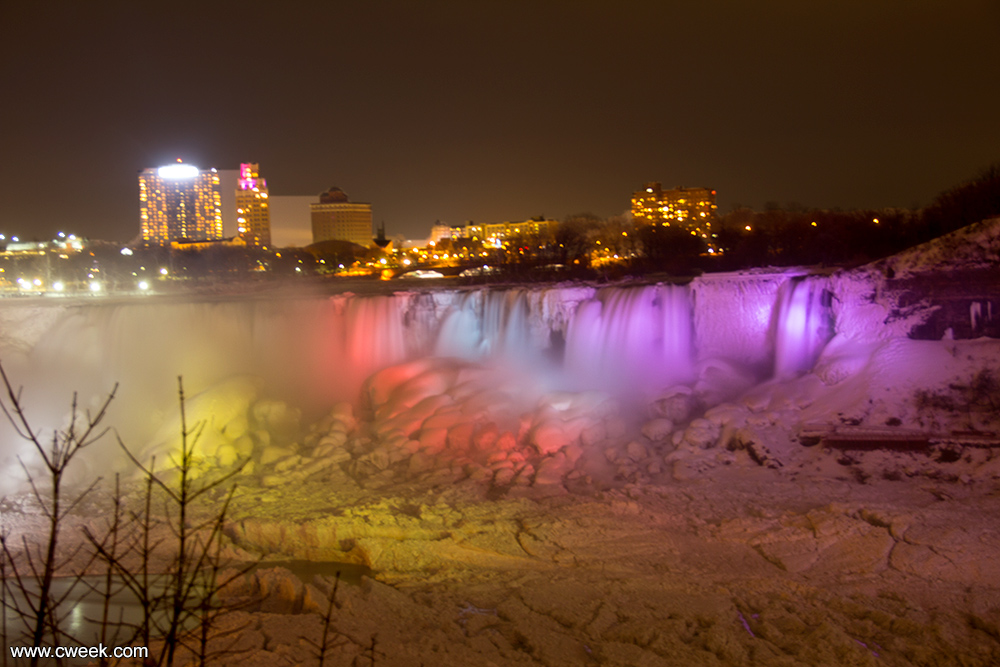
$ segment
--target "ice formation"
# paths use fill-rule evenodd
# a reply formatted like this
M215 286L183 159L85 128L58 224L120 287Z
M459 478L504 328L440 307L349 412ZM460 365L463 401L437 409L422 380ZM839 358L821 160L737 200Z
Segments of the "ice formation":
M46 397L32 408L49 424L59 422L72 391L79 391L85 405L98 399L118 381L122 385L111 418L125 438L144 444L170 423L176 376L182 376L191 397L241 375L259 377L261 398L290 402L311 415L338 401L356 402L363 382L378 370L415 360L454 358L521 371L522 382L535 385L518 398L549 392L602 391L643 401L668 388L683 385L726 394L726 382L739 389L772 376L793 377L807 370L825 343L830 327L829 295L821 278L767 275L759 276L715 276L685 285L664 284L597 288L581 286L491 289L299 298L194 299L183 301L21 305L3 304L4 360L15 378L25 378L29 399L40 387ZM22 327L29 319L45 326Z

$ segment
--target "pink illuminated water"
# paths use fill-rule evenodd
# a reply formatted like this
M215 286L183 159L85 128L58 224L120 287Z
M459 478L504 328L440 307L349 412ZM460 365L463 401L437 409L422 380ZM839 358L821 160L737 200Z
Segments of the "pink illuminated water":
M784 378L809 370L831 334L829 297L820 279L761 278L738 277L710 283L608 287L569 286L400 293L391 295L351 295L278 298L230 298L176 302L150 300L66 306L55 304L5 304L0 310L2 361L33 400L35 413L54 424L63 419L71 392L79 390L83 406L93 405L116 381L122 384L112 419L127 437L139 437L175 408L176 377L182 374L190 396L237 374L261 376L265 393L316 410L338 400L356 400L363 381L377 370L403 361L430 356L446 356L496 363L539 376L546 386L559 389L596 389L632 395L650 394L675 384L694 384L700 369L720 364L746 368L762 381L772 374ZM31 336L18 329L20 321L46 322Z

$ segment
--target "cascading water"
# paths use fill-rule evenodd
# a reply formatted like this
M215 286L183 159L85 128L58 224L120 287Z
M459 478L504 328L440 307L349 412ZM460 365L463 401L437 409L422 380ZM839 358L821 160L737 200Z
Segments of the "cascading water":
M801 277L791 279L781 287L775 313L775 353L774 376L779 379L790 379L811 370L820 354L833 335L833 321L831 307L831 294L827 289L825 281Z
M237 374L251 374L264 378L262 393L318 410L337 401L357 399L363 380L385 366L432 355L479 361L491 360L545 377L544 386L555 389L594 389L639 396L679 383L693 384L702 368L718 359L749 369L761 381L770 373L782 379L809 370L830 336L832 320L824 280L769 276L717 277L687 285L656 285L595 288L575 286L397 293L391 295L128 302L105 304L4 303L0 309L0 356L19 383L25 384L32 411L50 425L61 425L72 391L81 391L81 405L88 406L120 380L120 397L110 419L126 436L138 438L176 410L176 376L183 375L190 396ZM29 337L16 335L26 321L46 322Z
M531 314L526 291L519 289L504 290L479 290L457 295L454 305L443 318L435 347L435 353L440 356L453 356L474 360L495 357L527 362L539 352L539 345L532 339L530 325Z
M629 393L653 389L690 380L693 374L694 350L693 345L691 305L687 286L652 285L633 288L610 288L599 291L594 299L581 304L569 325L566 340L565 363L569 376L582 386Z

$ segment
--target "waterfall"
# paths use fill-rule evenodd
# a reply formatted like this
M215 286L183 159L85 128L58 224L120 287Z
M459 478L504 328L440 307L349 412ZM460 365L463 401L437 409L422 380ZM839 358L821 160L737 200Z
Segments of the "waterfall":
M691 305L687 286L652 285L632 288L607 288L600 291L595 298L581 304L570 322L566 338L565 366L569 375L583 387L610 389L618 391L655 389L691 379L694 358Z
M785 282L779 291L774 328L775 344L774 376L779 379L789 379L811 370L823 348L833 335L833 321L831 307L831 295L824 281L807 277L798 277Z
M699 368L717 358L751 370L757 378L794 376L809 370L832 332L829 294L822 279L769 276L715 276L684 285L616 286L612 287L550 286L397 293L393 295L355 295L255 298L176 299L63 303L44 300L0 303L0 357L30 400L52 408L33 407L34 413L57 425L63 419L73 391L80 391L81 405L90 406L117 381L122 385L112 420L122 431L139 433L155 426L159 416L176 409L176 377L183 374L189 396L235 375L250 374L264 378L263 392L317 410L341 400L355 400L364 379L383 367L431 355L492 362L544 376L548 386L559 389L596 389L630 394L654 392L669 385L694 382Z

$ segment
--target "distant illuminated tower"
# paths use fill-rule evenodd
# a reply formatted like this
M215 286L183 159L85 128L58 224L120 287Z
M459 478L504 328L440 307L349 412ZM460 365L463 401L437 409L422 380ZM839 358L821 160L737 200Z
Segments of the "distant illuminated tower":
M139 174L141 228L144 243L165 245L176 239L205 240L217 240L222 238L223 230L221 209L220 180L216 169L202 170L178 160L176 164L142 170Z
M268 190L265 179L259 178L259 166L255 163L241 163L240 168L240 175L236 192L237 228L239 235L245 242L247 247L266 249L270 248L271 242Z
M310 203L313 238L314 243L327 240L345 240L367 247L373 242L372 225L372 208L370 203L350 202L346 194L338 188L334 187L321 195L319 203Z

